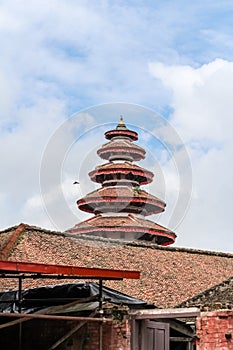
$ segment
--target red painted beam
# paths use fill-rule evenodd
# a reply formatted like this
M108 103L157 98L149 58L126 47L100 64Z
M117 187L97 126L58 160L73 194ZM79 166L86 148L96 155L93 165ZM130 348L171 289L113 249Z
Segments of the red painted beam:
M140 279L140 272L138 271L122 270L108 269L92 268L80 267L65 265L42 264L34 263L21 262L9 261L4 261L0 260L0 274L13 272L16 273L27 273L31 274L35 273L44 274L49 274L54 275L52 274L67 276L77 276L97 278L121 279L125 278L126 279Z

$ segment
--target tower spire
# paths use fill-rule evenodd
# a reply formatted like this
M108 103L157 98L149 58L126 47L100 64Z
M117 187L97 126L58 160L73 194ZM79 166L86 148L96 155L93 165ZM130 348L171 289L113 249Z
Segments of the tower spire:
M77 204L80 210L94 214L93 217L78 224L68 231L74 235L85 234L118 239L151 241L160 245L168 245L173 243L176 237L175 233L164 227L146 219L146 216L163 212L166 205L162 200L148 193L140 187L153 181L153 173L133 163L145 158L145 150L134 143L138 138L137 132L128 129L125 124L122 115L116 129L105 132L105 138L110 141L104 145L96 152L100 157L108 162L97 167L89 173L91 181L98 183L101 187L78 200Z

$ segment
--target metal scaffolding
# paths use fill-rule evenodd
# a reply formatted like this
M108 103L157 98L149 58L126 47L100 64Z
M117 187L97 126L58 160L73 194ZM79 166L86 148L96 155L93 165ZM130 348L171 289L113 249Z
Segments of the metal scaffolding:
M140 272L136 271L107 269L81 267L65 265L44 264L10 261L0 261L0 278L18 279L18 295L17 299L4 301L8 303L11 302L17 303L18 307L18 313L0 313L0 317L13 318L17 318L15 320L4 323L0 325L0 330L17 324L19 325L19 345L18 349L22 350L22 323L34 319L60 320L65 321L75 321L79 322L76 326L52 345L48 350L56 349L59 345L67 339L85 324L88 322L99 322L99 350L102 350L102 340L103 324L107 322L112 322L112 319L103 317L103 281L109 280L138 279L140 278ZM93 279L99 281L99 291L98 295L83 299L65 298L56 299L56 303L59 301L69 303L64 305L54 306L46 311L42 310L38 312L27 314L22 313L23 295L22 296L23 286L23 280L28 279L42 279L42 278L59 280L64 279L80 280L81 279ZM96 311L92 312L88 317L56 315L52 313L57 313L63 309L80 303L92 301L97 299L98 303L98 312Z

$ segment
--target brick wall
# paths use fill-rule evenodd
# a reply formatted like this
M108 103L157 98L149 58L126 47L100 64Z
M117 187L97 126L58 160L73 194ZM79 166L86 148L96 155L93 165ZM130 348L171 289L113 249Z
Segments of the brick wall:
M196 332L199 339L197 341L197 350L233 350L233 310L221 310L219 311L201 313L201 317L197 318L197 328Z
M114 322L112 325L112 341L113 339L112 346L112 350L130 350L130 338L131 332L130 325L128 320L125 320L120 323L118 322ZM107 350L110 348L106 347L105 350Z
M77 326L77 322L50 320L33 320L22 323L21 342L21 348L24 350L35 350L48 349L60 339L64 335L65 335ZM115 320L112 322L107 322L102 324L102 329L103 333L102 340L102 350L130 350L130 326L129 321L123 319L123 321ZM59 345L56 349L63 350L75 350L79 349L86 350L99 350L99 344L100 324L97 322L88 322L70 337ZM11 327L7 327L1 330L0 343L0 349L19 349L19 329L17 325Z
M128 320L124 320L120 322L118 321L113 321L113 323L103 323L102 328L102 334L103 334L102 338L103 350L130 350L130 325ZM99 350L99 341L100 325L95 322L91 322L87 324L87 334L89 335L88 339L85 343L83 350Z

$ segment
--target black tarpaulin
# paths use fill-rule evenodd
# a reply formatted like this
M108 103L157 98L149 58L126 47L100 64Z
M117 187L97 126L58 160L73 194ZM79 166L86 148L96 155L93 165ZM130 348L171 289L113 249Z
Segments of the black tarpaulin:
M30 289L22 290L22 307L21 311L24 313L30 313L55 305L62 305L78 299L83 299L96 296L97 297L99 293L99 284L94 282L78 282L80 283L61 284L41 287ZM130 296L113 289L103 286L103 298L114 304L121 305L125 305L131 308L151 308L152 306L144 301ZM18 291L0 292L0 312L18 312Z

